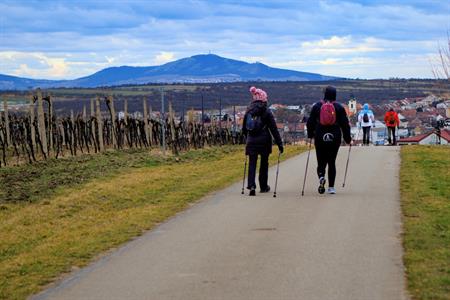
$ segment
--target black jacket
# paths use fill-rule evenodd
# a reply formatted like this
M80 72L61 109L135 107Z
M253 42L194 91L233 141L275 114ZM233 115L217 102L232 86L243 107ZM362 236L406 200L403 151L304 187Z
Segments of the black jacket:
M274 117L270 110L267 109L267 103L260 101L255 101L250 104L244 117L243 128L243 133L246 137L246 155L264 154L266 155L272 153L272 137L274 138L277 145L282 145L282 140L278 131ZM257 135L250 135L246 127L246 120L249 114L261 116L264 127Z
M322 102L318 102L313 105L310 116L307 122L307 126L308 138L315 138L315 144L320 146L323 145L329 145L330 143L334 145L341 145L342 134L345 141L348 145L351 142L350 127L349 121L345 110L343 106L336 102L332 102L335 108L336 114L336 124L329 126L324 126L320 124L320 113Z

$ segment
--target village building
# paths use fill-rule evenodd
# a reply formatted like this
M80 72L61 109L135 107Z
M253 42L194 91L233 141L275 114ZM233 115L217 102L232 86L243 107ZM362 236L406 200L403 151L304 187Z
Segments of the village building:
M399 145L412 145L416 144L423 145L449 145L450 143L450 130L445 129L440 131L440 137L436 130L426 133L410 137L404 138L399 139L398 142Z
M357 100L355 98L351 98L348 102L348 112L353 115L357 113Z

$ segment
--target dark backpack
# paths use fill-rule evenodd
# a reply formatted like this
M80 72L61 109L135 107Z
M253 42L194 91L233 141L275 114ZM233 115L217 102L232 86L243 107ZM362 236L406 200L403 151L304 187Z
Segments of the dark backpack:
M261 115L252 114L250 111L247 115L245 122L245 126L250 135L256 135L260 133L264 128L265 127Z
M324 126L328 126L333 125L336 123L336 111L334 106L333 103L329 102L322 101L322 105L320 111L320 124Z
M394 114L389 114L388 121L389 125L395 125L396 121L395 116Z
M367 113L364 113L363 118L363 122L367 123L368 121L369 123L369 117Z

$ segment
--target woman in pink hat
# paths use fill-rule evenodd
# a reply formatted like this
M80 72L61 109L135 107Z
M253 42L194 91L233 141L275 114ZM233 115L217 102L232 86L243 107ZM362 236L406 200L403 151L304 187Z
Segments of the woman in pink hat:
M268 184L268 160L269 156L272 151L272 136L275 140L281 154L284 150L282 140L278 131L274 117L271 111L267 107L267 93L261 89L251 87L250 91L252 95L252 101L249 106L244 117L243 133L246 137L246 153L249 157L248 182L247 189L250 190L249 196L255 196L256 192L256 185L255 180L258 155L261 156L259 174L259 184L261 193L265 193L270 191L270 187Z

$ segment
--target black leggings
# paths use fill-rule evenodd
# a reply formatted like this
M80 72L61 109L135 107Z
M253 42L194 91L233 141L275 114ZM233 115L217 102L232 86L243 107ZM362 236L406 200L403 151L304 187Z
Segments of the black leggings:
M268 184L268 167L269 163L268 162L269 154L261 154L260 166L259 171L259 178L260 189L266 189ZM249 155L248 182L247 188L249 189L253 187L256 188L255 178L256 176L256 168L257 164L258 154Z
M396 145L396 132L395 134L396 128L394 127L388 127L390 126L387 127L388 131L388 141L390 145L392 140L393 141L392 144L395 145ZM391 137L392 135L392 139L391 141Z
M363 131L363 144L365 145L369 145L370 139L370 131L371 127L369 126L365 127L362 127Z
M335 162L340 145L338 144L323 145L319 144L320 145L316 145L316 154L318 163L317 170L318 177L325 177L326 171L326 167L328 164L328 175L329 187L334 187L335 180L336 174L336 167Z

